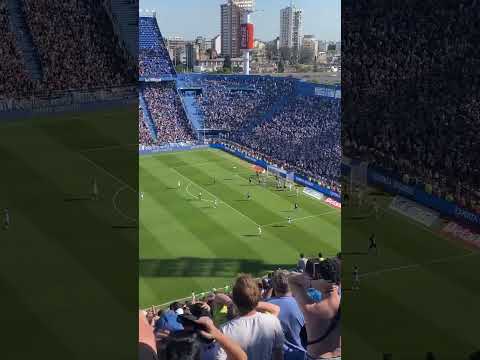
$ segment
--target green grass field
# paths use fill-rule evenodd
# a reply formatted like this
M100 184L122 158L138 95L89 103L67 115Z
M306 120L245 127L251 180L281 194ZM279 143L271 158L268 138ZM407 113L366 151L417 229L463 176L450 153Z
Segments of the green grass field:
M393 353L393 359L424 360L426 352L431 351L437 355L436 360L467 359L468 354L480 348L478 307L480 303L480 284L478 276L480 253L472 252L459 243L448 240L438 235L439 224L430 229L387 208L392 198L385 194L371 192L379 195L384 207L380 220L376 220L368 208L343 208L342 213L342 251L346 254L342 263L343 287L348 288L351 284L353 266L358 264L360 271L360 290L346 292L343 305L342 332L343 356L348 359L358 358L359 353L362 359L381 359L381 353ZM365 252L368 246L368 239L372 232L376 233L380 255L353 255L348 253Z
M137 293L130 290L137 285L137 229L127 217L136 219L138 211L138 195L127 188L137 188L138 177L137 120L138 107L132 106L100 111L56 115L52 114L39 117L0 122L0 210L8 206L11 217L11 225L8 231L0 230L0 290L3 310L0 321L11 337L5 338L4 358L26 358L30 351L51 354L53 358L92 358L91 354L103 354L103 358L132 358L112 345L130 332L125 327L126 323L136 324L137 316L133 308L137 303ZM98 201L90 200L93 176L97 178L100 194ZM108 323L97 320L104 317L107 309L114 314ZM76 325L65 331L65 320L73 317ZM25 336L25 323L36 332L36 336ZM86 333L92 334L92 323L95 327L95 337L84 338ZM136 329L132 329L130 338L137 338ZM116 207L126 214L121 215Z
M314 256L320 251L331 256L340 250L340 211L302 194L297 198L294 191L277 191L272 187L249 184L248 176L255 173L250 164L219 150L204 149L193 151L140 156L140 189L144 194L144 198L140 203L140 306L146 306L164 303L212 288L226 286L241 271L263 276L270 269L294 267L300 252ZM301 205L297 211L293 209L295 200ZM246 192L251 192L252 200L246 200ZM260 237L257 229L260 224L263 230ZM218 207L214 208L213 201L218 198ZM286 223L289 216L294 220L292 224ZM198 193L202 191L202 200L198 199ZM181 187L176 186L181 180Z

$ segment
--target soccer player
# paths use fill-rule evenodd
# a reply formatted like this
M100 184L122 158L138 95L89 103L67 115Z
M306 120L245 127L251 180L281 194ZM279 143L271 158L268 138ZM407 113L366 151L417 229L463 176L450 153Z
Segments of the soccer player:
M249 183L252 184L252 178L250 175L249 179Z
M214 208L217 208L218 203L217 199L214 199Z
M142 192L140 192L140 198L142 201L144 197L144 193Z
M375 250L375 255L378 255L378 251L377 246L375 235L376 234L372 233L369 239L369 245L368 252L370 255L371 251Z
M93 200L97 200L98 198L98 187L95 176L92 181L92 198Z
M354 266L353 273L353 280L352 289L355 290L359 290L359 270L358 266Z
M288 224L291 224L292 222L292 218L290 217L288 217Z
M179 190L181 186L181 181L179 180L178 179L177 186Z
M10 217L9 210L10 209L6 208L4 210L4 221L3 228L4 230L8 230L10 225Z
M292 183L289 183L288 188L289 186L289 191L292 191Z
M250 200L251 199L251 195L250 192L247 192L246 195L247 200Z
M199 192L198 197L199 200L202 200L202 194L203 193Z
M295 202L294 204L294 208L296 211L299 207L297 202Z
M261 226L258 226L258 235L261 236L262 234L262 230Z

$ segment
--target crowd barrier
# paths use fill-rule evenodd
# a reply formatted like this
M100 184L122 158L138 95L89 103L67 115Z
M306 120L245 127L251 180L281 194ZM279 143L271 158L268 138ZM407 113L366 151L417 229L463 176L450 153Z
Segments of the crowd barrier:
M420 204L428 207L437 211L442 215L456 220L462 223L476 228L480 228L480 215L472 212L452 202L439 198L424 191L422 187L408 185L402 182L398 176L386 172L380 169L374 168L369 166L367 172L367 183L370 185L379 186L389 193L401 195ZM347 163L342 163L342 174L348 174L351 166Z
M242 151L231 149L223 144L216 143L209 145L213 148L219 149L225 151L262 168L267 169L267 167L271 165L265 161L251 156ZM316 183L311 181L305 177L296 173L295 173L294 177L294 181L302 185L306 186L315 190L327 196L332 198L337 201L341 202L341 198L340 194L328 189L323 187ZM285 174L281 174L281 176L285 177Z
M123 87L106 88L83 90L70 90L45 94L38 94L29 98L19 99L8 99L0 100L0 111L2 114L2 118L24 116L29 114L42 113L50 113L70 111L74 111L78 109L84 109L95 108L107 105L108 106L116 104L125 104L137 101L138 95L138 91L136 86L127 86Z
M170 143L172 144L156 145L140 145L139 150L139 154L142 155L165 152L184 151L192 150L196 149L207 148L209 145L200 144L178 143Z

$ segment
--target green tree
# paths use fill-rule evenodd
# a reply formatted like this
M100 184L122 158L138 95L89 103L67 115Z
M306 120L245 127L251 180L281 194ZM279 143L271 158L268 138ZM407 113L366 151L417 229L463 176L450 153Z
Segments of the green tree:
M283 60L281 60L278 64L278 68L277 72L280 73L284 73L285 71L285 65Z

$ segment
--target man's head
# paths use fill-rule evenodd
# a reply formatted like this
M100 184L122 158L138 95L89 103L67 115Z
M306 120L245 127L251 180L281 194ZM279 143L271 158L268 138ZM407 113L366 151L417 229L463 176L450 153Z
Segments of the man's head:
M300 253L300 258L303 259L304 258L304 254L302 253Z
M159 358L167 360L200 360L202 351L202 342L198 334L194 332L184 331L178 331L180 332L171 333L166 342L159 351Z
M341 277L340 270L338 262L330 258L320 262L317 266L316 272L318 273L319 277L323 279L331 282L338 285L341 281Z
M245 274L241 274L237 279L233 287L232 294L232 298L240 313L242 315L254 310L261 298L261 293L256 280L250 275Z
M273 274L272 279L272 283L274 291L276 296L283 296L289 293L290 291L288 283L288 280L289 272L285 270L276 270Z

